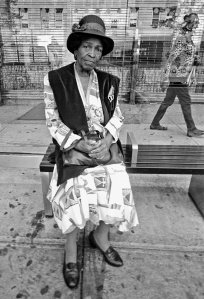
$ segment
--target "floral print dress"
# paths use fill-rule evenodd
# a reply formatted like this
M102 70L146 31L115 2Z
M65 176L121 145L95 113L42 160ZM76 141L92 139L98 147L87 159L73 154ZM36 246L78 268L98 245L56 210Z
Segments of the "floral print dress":
M82 174L75 178L70 179L57 187L57 180L58 176L56 164L55 165L47 196L48 200L52 203L54 217L63 234L69 233L77 227L82 230L85 226L88 219L94 224L99 225L100 219L106 223L114 226L120 231L127 231L138 224L138 220L132 192L128 175L122 162L118 164L102 165L85 169ZM102 124L104 119L101 101L99 95L98 79L94 69L91 73L87 93L85 96L78 74L75 68L75 74L78 88L85 108L89 129L96 129L103 133L110 132L116 143L123 121L123 117L117 102L115 111L112 117L104 128ZM48 74L44 79L44 96L46 123L52 137L61 145L66 135L70 130L60 119L53 93L48 80ZM64 147L69 148L73 142L80 138L77 134L71 133Z

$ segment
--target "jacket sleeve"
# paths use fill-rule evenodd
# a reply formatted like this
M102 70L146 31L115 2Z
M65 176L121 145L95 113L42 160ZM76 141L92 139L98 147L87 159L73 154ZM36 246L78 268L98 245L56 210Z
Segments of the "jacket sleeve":
M124 118L122 114L117 99L117 101L113 116L111 118L108 122L105 127L110 133L113 137L115 143L118 140L119 136L120 130L123 124Z
M109 91L108 98L109 101L113 101L112 102L114 105L114 111L112 116L108 122L105 127L110 133L113 137L115 142L118 140L119 136L120 130L123 124L124 118L121 112L118 101L119 85L120 79L114 76L111 76L112 79L113 77L114 87L114 88L112 92L111 91L112 85L110 85L111 87Z
M70 130L61 120L58 113L57 106L55 101L53 92L49 82L48 76L47 74L44 78L44 96L45 110L46 124L49 131L52 137L56 140L59 145L61 145L65 137L70 131ZM73 133L71 133L67 141L64 146L65 149L68 149L69 147L73 147L73 145L79 138L80 140L80 136Z

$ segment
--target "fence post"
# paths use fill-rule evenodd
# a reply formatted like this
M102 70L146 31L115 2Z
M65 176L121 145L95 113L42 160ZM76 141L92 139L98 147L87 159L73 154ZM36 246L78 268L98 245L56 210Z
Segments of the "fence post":
M135 33L133 45L133 56L131 76L131 80L130 95L130 104L135 104L136 102L136 71L138 67L139 54L140 44L140 36L138 32L138 28L136 28L135 31Z
M3 64L2 57L2 48L3 44L2 39L1 27L1 23L0 25L0 107L3 103L2 94L2 62Z

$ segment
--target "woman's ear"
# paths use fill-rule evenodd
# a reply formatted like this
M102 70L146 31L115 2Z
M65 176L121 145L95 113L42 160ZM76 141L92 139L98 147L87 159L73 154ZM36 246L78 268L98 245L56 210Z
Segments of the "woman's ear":
M77 60L77 50L75 50L74 53L74 59Z

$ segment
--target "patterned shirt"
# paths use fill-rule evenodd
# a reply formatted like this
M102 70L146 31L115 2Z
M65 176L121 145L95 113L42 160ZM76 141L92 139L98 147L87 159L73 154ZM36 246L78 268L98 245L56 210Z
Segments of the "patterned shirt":
M163 80L167 80L168 82L168 78L171 82L180 82L185 83L188 77L188 76L192 69L196 52L196 48L193 42L191 37L188 33L184 34L184 32L180 31L170 51L170 54L167 61L166 66L163 72Z
M119 107L118 100L116 106L114 113L112 117L106 125L105 128L102 125L104 119L102 107L99 95L99 91L97 74L92 69L86 96L84 93L80 79L75 68L75 73L77 84L85 109L89 129L96 129L103 132L109 132L113 136L114 142L118 141L120 129L123 123L124 117L123 117ZM44 94L45 110L46 124L52 137L61 145L66 135L70 132L70 128L65 125L60 118L52 89L49 82L48 75L44 76ZM81 138L80 136L72 132L64 146L65 149L67 149L77 140Z

